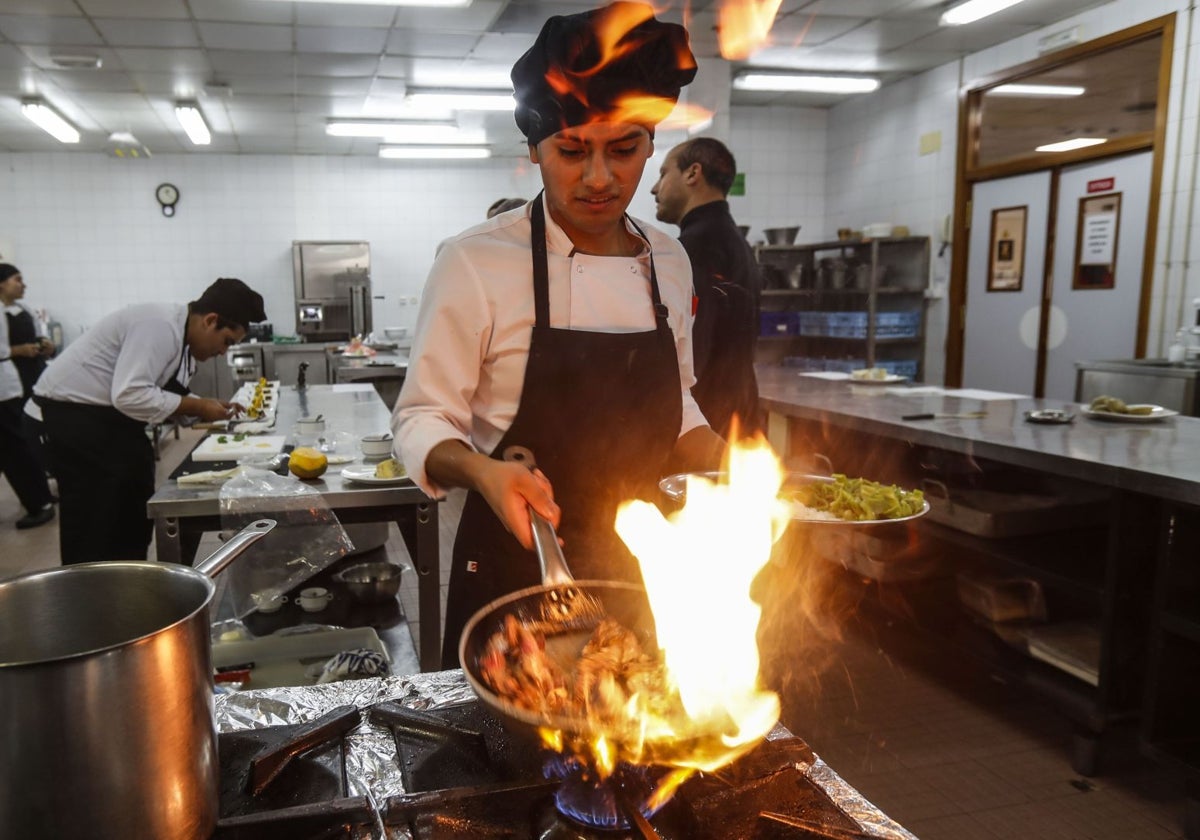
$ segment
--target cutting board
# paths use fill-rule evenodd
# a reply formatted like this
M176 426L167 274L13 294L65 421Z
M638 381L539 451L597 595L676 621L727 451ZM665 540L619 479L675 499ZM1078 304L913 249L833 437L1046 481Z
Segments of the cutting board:
M250 435L239 441L235 441L232 433L210 434L196 447L191 456L195 462L233 461L253 455L273 455L280 452L286 441L286 435ZM226 442L220 443L220 437L226 437Z

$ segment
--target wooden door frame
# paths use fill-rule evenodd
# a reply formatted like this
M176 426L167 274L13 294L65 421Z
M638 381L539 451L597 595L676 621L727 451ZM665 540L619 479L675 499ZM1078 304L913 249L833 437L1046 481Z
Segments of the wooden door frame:
M1070 165L1143 151L1152 151L1151 177L1135 348L1135 357L1144 356L1148 336L1161 178L1164 155L1175 23L1175 12L1061 51L1033 60L972 82L960 90L952 241L958 245L952 251L944 383L947 387L961 387L964 361L970 223L974 185L978 182L1037 171L1059 169ZM1126 136L1104 144L1054 155L1052 162L1043 155L1032 155L983 166L976 165L982 97L986 90L1158 35L1162 36L1154 130ZM1050 291L1052 265L1048 255L1042 308ZM1044 322L1039 347L1039 364L1044 363ZM1044 374L1039 367L1037 382L1043 382Z

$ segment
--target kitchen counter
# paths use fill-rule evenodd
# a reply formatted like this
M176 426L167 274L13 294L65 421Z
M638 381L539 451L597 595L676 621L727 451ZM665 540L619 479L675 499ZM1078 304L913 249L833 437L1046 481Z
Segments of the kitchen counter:
M437 503L411 483L374 486L349 481L340 474L345 467L366 464L354 440L352 452L354 463L331 466L323 477L306 482L318 491L343 524L396 522L418 575L420 619L424 628L434 628L421 634L420 656L422 668L434 669L440 661L440 607ZM297 418L325 416L327 438L341 431L357 439L366 434L385 432L389 429L390 412L370 384L313 385L301 392L286 383L281 389L273 433L287 435L287 443L297 443L292 428ZM220 485L194 485L182 487L169 480L157 489L147 505L148 515L154 520L157 557L161 560L190 562L191 557L183 557L183 544L195 545L201 533L221 530Z
M1100 771L1104 741L1114 725L1140 718L1148 721L1144 744L1194 741L1198 727L1164 716L1162 710L1189 707L1172 675L1200 664L1200 610L1196 605L1195 541L1187 536L1200 532L1200 419L1180 415L1153 422L1108 422L1086 417L1075 404L988 392L930 387L865 385L804 376L792 369L759 368L758 383L772 445L795 470L818 453L829 458L835 471L905 486L919 486L929 477L942 482L943 510L950 511L978 489L1013 506L1038 503L1023 487L1044 487L1042 500L1099 500L1086 519L1051 521L1043 530L1009 535L968 531L959 519L939 522L928 516L911 523L906 536L938 573L904 578L904 556L878 544L864 547L879 575L858 574L862 608L948 655L973 659L991 672L1046 698L1073 723L1073 770L1088 776ZM1084 627L1090 680L1038 656L1024 635L1005 636L1003 627L980 622L963 595L963 580L1012 581L1045 594L1044 615L1024 614L1029 627ZM1071 424L1047 425L1028 422L1027 410L1065 408L1077 415ZM987 412L982 418L902 420L906 414Z
M1200 504L1200 419L1182 416L1151 423L1117 423L1094 420L1082 415L1075 404L1066 405L1077 415L1072 424L1044 426L1026 421L1027 410L1064 407L1063 402L1022 397L1010 399L977 399L968 391L903 386L887 387L817 379L783 367L761 367L757 370L760 399L773 418L772 443L785 455L788 447L782 435L788 417L833 424L845 429L1048 472L1114 488L1190 504ZM922 413L958 413L985 410L983 419L900 420L903 415Z

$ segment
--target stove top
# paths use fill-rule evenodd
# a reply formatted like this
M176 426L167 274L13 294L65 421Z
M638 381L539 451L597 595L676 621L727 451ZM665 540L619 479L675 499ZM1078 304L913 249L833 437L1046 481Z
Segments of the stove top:
M845 840L868 836L805 772L816 760L807 745L797 737L768 741L719 773L693 775L657 813L640 803L646 791L637 789L642 769L631 769L623 787L607 784L599 791L608 809L584 808L584 819L603 823L594 827L563 813L580 791L569 790L578 780L547 778L562 761L533 744L512 737L498 720L475 701L421 712L389 700L369 707L369 724L391 730L404 791L378 802L372 797L352 795L348 780L346 733L358 726L360 714L354 706L336 708L310 724L278 726L220 734L221 818L214 840L379 837L437 840L444 838L536 838L540 840L659 838L778 840L821 837Z

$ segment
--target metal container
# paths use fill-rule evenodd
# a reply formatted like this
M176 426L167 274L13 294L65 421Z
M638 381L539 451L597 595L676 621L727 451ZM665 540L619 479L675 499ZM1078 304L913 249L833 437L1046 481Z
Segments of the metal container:
M403 567L384 561L371 561L352 565L334 575L334 579L343 584L351 595L361 602L370 603L386 602L395 598L401 583Z
M764 234L769 245L793 245L801 226L792 226L790 227L770 228L764 229Z
M208 838L216 827L219 803L216 731L213 716L209 605L215 589L210 577L275 526L272 520L260 520L249 525L196 568L143 561L89 563L34 572L0 582L0 720L4 721L3 758L0 765L0 837L42 838L86 837L160 839Z

